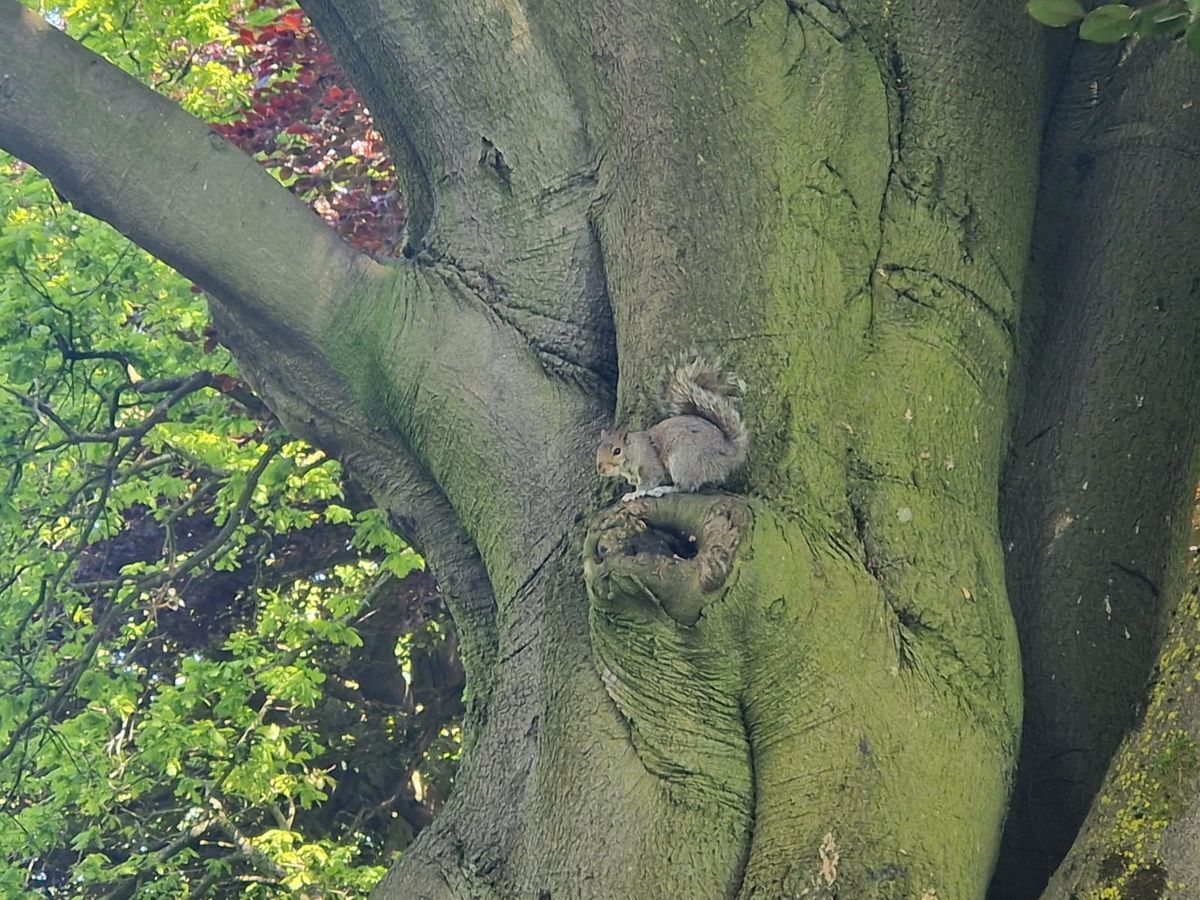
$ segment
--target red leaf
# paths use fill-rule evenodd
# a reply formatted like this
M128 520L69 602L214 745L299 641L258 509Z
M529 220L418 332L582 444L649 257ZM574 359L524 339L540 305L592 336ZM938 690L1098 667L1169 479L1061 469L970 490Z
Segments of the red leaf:
M302 10L297 9L293 9L281 15L277 21L280 26L296 30L301 30L304 26L304 14Z

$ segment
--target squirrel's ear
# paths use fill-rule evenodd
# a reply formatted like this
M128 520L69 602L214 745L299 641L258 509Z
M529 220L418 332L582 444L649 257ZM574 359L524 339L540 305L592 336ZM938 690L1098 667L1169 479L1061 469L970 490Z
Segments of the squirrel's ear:
M600 433L600 440L605 441L609 440L612 436L606 429L602 429Z

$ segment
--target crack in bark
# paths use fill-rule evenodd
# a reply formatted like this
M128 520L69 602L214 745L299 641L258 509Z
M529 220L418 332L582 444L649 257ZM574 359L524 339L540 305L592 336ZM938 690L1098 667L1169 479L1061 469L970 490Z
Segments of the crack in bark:
M758 785L754 749L751 739L749 724L744 697L740 697L738 701L740 719L747 749L747 764L749 772L749 816L741 850L726 897L731 900L739 896L743 888L753 847L756 825L756 812L758 804Z
M539 631L524 640L524 641L516 645L508 651L497 658L497 664L503 664L509 662L529 649L541 637L541 632Z
M743 7L723 21L721 24L726 27L731 25L744 17L746 26L753 27L753 23L751 14L762 7L766 0L757 0L757 2L752 3Z
M550 562L566 545L570 537L569 533L561 536L550 548L540 561L536 563L527 576L514 589L509 599L513 603L523 595L533 582L545 569Z
M861 505L847 491L847 503L852 515L856 535L860 550L860 559L865 570L878 581L880 577L877 567L873 565L873 555L868 545L869 538L867 520L865 512Z
M923 621L921 614L901 598L887 582L885 570L912 563L909 557L884 558L875 545L866 512L862 505L848 491L847 501L853 518L856 536L860 547L862 567L879 585L882 598L893 617L889 624L898 667L903 670L917 671L922 669L917 648L923 639L934 636L934 629ZM939 645L957 659L957 652L949 641L942 640Z
M870 39L873 29L866 33L879 70L888 112L890 162L882 190L878 215L879 229L879 247L867 281L874 288L876 277L881 274L888 223L888 211L891 193L895 184L908 191L899 174L899 164L903 152L904 134L908 116L907 100L903 93L903 64L896 41L890 38L884 29L882 39ZM866 331L869 336L873 332L875 323L875 289L869 292L871 307ZM883 28L887 28L890 10L885 6Z
M896 292L899 297L916 305L933 311L937 311L937 306L930 302L920 298L911 290L905 289Z
M485 136L481 136L481 151L478 164L494 172L503 187L511 193L511 178L513 170L506 160L501 150L490 140Z
M1044 427L1029 438L1022 446L1026 448L1032 445L1048 434L1056 428L1057 422Z
M911 334L909 341L926 346L938 352L948 352L949 356L971 381L982 396L986 393L982 376L976 371L977 363L973 356L951 341L941 340L933 340ZM924 306L928 305L914 300L915 305ZM936 306L928 308L936 310Z
M839 4L831 0L786 0L789 16L798 20L806 20L822 30L836 43L843 44L856 32L855 27ZM787 75L796 75L798 62L788 69ZM806 2L820 11L816 12L806 7ZM835 25L845 26L839 31Z
M940 284L951 288L983 311L1004 333L1011 347L1015 347L1016 341L1015 326L1011 319L987 301L975 290L962 282L926 268L901 264L886 264L878 269L886 275L894 273L910 273L931 279ZM896 292L903 294L903 290Z
M852 192L846 186L847 180L843 173L836 168L830 158L826 157L821 160L820 165L824 172L831 176L836 185L836 190L827 189L825 185L815 179L808 181L805 186L819 196L828 198L832 200L846 201L857 216L859 209L858 201Z
M922 636L930 630L922 621L919 614L908 608L900 607L888 597L885 590L885 598L895 617L890 629L897 658L897 665L902 670L906 669L916 671L919 667L919 660L916 650Z
M530 333L529 329L519 322L516 313L550 321L563 328L573 327L576 323L555 317L545 310L515 303L501 282L490 271L470 266L447 252L431 247L424 250L413 260L416 265L433 273L451 290L459 289L490 311L517 334L537 356L546 371L560 376L578 385L586 386L611 383L611 375L565 354L561 348L554 347Z

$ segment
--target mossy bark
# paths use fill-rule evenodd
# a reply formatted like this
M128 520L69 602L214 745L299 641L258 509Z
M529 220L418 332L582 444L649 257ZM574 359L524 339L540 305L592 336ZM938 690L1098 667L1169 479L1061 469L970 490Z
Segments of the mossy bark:
M756 499L732 502L746 519L727 583L707 595L673 559L680 533L702 533L712 497L675 497L639 505L646 518L673 516L675 538L640 538L615 555L641 574L584 596L580 559L594 561L598 536L574 517L599 504L589 452L598 422L521 415L544 402L508 395L504 422L531 430L515 459L537 459L522 497L504 462L489 494L495 437L438 421L438 403L420 412L419 384L398 388L393 420L457 506L497 589L496 658L481 699L481 729L450 806L379 888L379 896L770 897L808 892L867 897L981 896L995 855L1016 746L1020 709L1019 674L996 523L996 491L1018 295L1032 215L1040 115L1036 34L953 4L917 10L789 4L473 4L403 8L404 34L389 32L389 3L308 4L335 45L396 42L421 59L439 47L438 77L403 78L419 123L438 116L422 159L437 203L410 250L421 279L441 269L540 352L572 327L535 318L563 307L555 292L599 285L616 334L612 357L592 371L617 374L617 421L650 425L654 374L671 351L695 344L745 377L755 450L738 486ZM405 335L381 338L377 304L330 354L360 374L363 341L383 341L407 369ZM979 110L970 87L939 76L960 65L1004 99ZM437 342L416 351L421 373L448 368ZM549 534L559 541L532 554L528 537ZM941 16L959 23L956 41L932 23ZM396 88L376 83L375 108ZM487 62L502 78L474 78ZM529 217L543 207L562 222Z
M865 569L861 555L847 542L810 537L803 526L762 504L737 498L677 495L661 501L637 501L603 513L584 554L592 605L592 644L603 684L624 720L650 790L642 795L642 813L661 834L690 819L708 822L709 851L698 855L712 875L687 858L669 877L655 876L656 896L669 896L671 885L687 887L675 896L787 897L792 896L908 897L980 895L1005 802L1013 723L995 712L1003 709L1004 660L960 654L951 665L943 655L950 627L909 630L894 614L882 585ZM988 673L996 684L982 696L970 695L952 682L975 685L971 670ZM1013 635L1001 617L989 644L1001 648ZM946 584L951 606L984 607ZM953 812L970 807L970 818Z
M1146 689L1181 583L1200 441L1194 398L1200 390L1200 315L1200 267L1193 253L1173 249L1192 244L1200 230L1200 165L1192 149L1200 142L1200 114L1177 98L1200 91L1200 65L1181 45L1142 43L1129 48L1079 46L1066 63L1045 146L1020 364L1020 403L1001 497L1010 593L1021 636L1026 708L1019 778L994 892L994 900L1017 900L1037 896L1074 841L1122 737L1145 707Z
M1021 682L996 519L1010 410L1052 408L1062 386L1117 392L1121 378L1080 379L1082 356L1052 351L1087 305L1064 304L1054 329L1020 328L1023 296L1046 298L1044 260L1029 274L1042 125L1056 83L1089 85L1088 70L1048 66L1037 28L1014 8L940 0L913 2L551 2L547 0L309 0L305 7L365 94L402 166L412 215L405 260L383 264L347 252L272 185L128 79L103 77L104 113L74 118L75 95L99 61L0 1L0 144L25 152L73 195L211 288L214 318L248 375L289 427L346 460L431 562L461 628L468 675L467 747L454 797L378 888L379 897L479 898L746 897L980 898L997 853L1021 723ZM600 426L652 424L654 372L684 346L722 357L750 386L743 405L754 435L750 461L725 494L678 496L611 507L617 488L597 484L592 457ZM1026 684L1039 715L1075 715L1052 685L1053 629L1041 632L1046 567L1020 550L1009 568L1037 677ZM173 144L160 154L87 141L125 109L153 109L153 127L203 147L204 179L188 181ZM1051 478L1010 488L1008 509L1046 561L1062 483ZM1119 450L1160 449L1146 458L1188 477L1196 443L1174 404L1141 441L1134 427ZM1110 331L1115 322L1145 334L1145 318L1108 316L1093 336L1111 374L1140 362ZM1177 327L1159 333L1194 397L1191 333ZM123 183L154 184L158 172L179 174L182 193L161 199ZM1155 646L1147 634L1120 679L1128 694ZM1086 652L1068 702L1107 664L1105 653ZM190 219L172 212L194 193L207 241L189 242ZM1195 298L1184 263L1172 269L1164 298ZM241 184L252 185L255 202L221 232ZM1172 113L1172 141L1194 134L1197 112ZM42 67L61 54L73 64L66 89ZM256 230L271 229L262 268L246 250ZM1058 220L1043 191L1039 246ZM1102 511L1129 525L1128 490ZM1175 504L1191 485L1154 495ZM1155 443L1174 427L1187 439ZM1098 483L1121 484L1116 465Z
M1177 607L1156 665L1147 706L1135 728L1125 737L1066 863L1055 874L1043 896L1047 900L1152 900L1200 896L1200 604L1193 571L1193 583Z

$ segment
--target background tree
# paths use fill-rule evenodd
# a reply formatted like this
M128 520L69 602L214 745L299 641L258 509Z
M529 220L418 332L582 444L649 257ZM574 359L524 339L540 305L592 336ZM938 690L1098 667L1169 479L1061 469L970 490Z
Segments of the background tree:
M385 861L427 822L449 789L456 749L461 679L453 635L432 579L335 461L286 435L211 336L202 302L189 283L106 227L63 206L40 174L7 158L0 190L4 357L3 631L3 870L3 895L248 895L316 890L360 895L378 880ZM149 22L103 0L72 6L61 23L144 80L233 133L268 165L289 167L288 184L355 244L376 249L394 233L403 210L368 114L298 10L154 6Z
M305 7L364 94L395 154L409 216L403 261L382 262L355 252L202 126L29 16L0 16L0 143L40 168L82 209L106 220L207 289L218 332L272 410L295 432L346 462L432 564L459 626L471 681L466 754L453 799L380 886L391 896L982 896L999 846L1022 712L1015 609L1026 663L1023 786L996 890L1032 893L1064 851L1135 711L1181 589L1164 578L1181 552L1195 466L1194 264L1180 248L1196 233L1196 110L1184 99L1197 76L1175 44L1104 50L1051 45L1016 11L985 4L577 4L312 0ZM590 470L596 431L612 419L649 420L653 374L668 351L694 343L725 355L747 380L756 448L737 496L677 497L607 510ZM1089 880L1049 891L1115 890L1155 866L1162 885L1186 881L1193 860L1113 830ZM1177 751L1160 770L1185 796L1179 823L1194 809L1195 768Z

